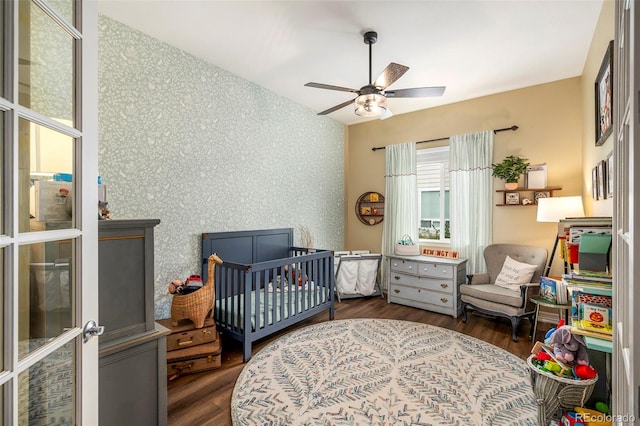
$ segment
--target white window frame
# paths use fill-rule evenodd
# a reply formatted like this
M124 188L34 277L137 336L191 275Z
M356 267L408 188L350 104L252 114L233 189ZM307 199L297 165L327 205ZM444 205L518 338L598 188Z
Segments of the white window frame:
M445 195L446 189L444 184L448 167L444 167L449 163L448 158L449 146L440 146L442 147L426 148L418 150L417 160L418 166L418 191L417 195L418 199L418 229L421 228L422 220L422 192L432 192L436 188L421 186L420 173L420 164L431 164L436 163L440 165L440 204L439 209L441 217L433 219L440 221L441 225L440 239L420 239L420 243L427 244L450 244L450 238L445 238L445 232L444 232L446 220L444 216L445 208ZM440 161L425 159L429 154L435 154L435 157L441 157ZM446 157L446 163L442 160Z

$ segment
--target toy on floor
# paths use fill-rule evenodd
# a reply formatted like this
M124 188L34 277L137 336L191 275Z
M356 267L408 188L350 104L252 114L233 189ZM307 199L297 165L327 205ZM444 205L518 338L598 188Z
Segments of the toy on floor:
M557 328L548 338L549 345L552 346L555 357L560 361L566 363L573 363L580 365L589 366L589 360L586 346L582 337L571 333L571 326L564 325Z
M585 426L585 424L582 419L581 415L580 415L574 411L570 411L565 413L564 414L561 418L561 425L564 426Z
M532 359L532 363L539 369L556 375L562 377L584 380L591 379L597 376L597 372L593 367L589 365L588 356L584 342L581 336L574 336L571 332L571 327L564 325L564 320L560 320L557 327L548 331L545 336L545 343L537 342L531 352L536 356Z
M610 415L599 411L594 410L581 407L575 407L574 409L577 414L583 423L588 426L611 426L612 423Z

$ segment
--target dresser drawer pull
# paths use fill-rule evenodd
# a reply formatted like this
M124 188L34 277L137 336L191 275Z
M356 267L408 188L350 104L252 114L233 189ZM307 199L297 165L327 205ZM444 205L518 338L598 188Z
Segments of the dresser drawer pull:
M443 297L443 298L440 299L442 303L447 303L448 301L448 299Z
M178 346L182 346L189 345L193 343L193 338L189 338L191 339L184 341L180 341L182 340L178 339Z
M399 291L401 290L396 289L394 289L394 291L396 294L401 292Z
M440 285L442 289L448 288L448 284L446 283L441 283Z
M395 278L393 279L400 280L400 276L397 275L393 277Z

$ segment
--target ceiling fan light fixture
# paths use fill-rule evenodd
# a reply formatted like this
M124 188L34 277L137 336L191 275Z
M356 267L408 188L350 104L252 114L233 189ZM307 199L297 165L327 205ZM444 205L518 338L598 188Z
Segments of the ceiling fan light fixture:
M364 117L376 117L384 114L387 110L385 96L374 93L366 94L358 96L355 100L355 114Z

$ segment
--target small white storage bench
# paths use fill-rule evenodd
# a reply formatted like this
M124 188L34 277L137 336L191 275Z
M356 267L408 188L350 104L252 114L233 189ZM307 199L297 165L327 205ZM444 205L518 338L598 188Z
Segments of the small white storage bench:
M334 257L335 279L335 292L339 302L344 298L349 298L379 295L384 298L379 278L380 265L382 258L382 254L373 254L366 250L356 250L352 251L334 251Z
M452 259L424 256L387 256L389 263L389 281L388 301L458 317L462 313L459 289L460 284L464 283L466 278L466 259Z

